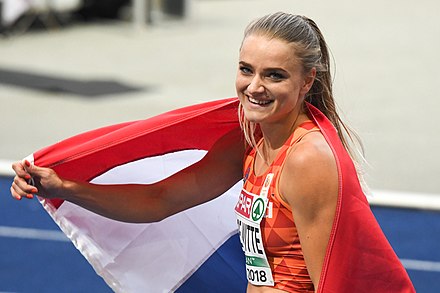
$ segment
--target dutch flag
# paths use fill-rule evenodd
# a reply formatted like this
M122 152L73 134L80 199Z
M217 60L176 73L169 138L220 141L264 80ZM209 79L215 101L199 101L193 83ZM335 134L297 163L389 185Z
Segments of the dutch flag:
M40 199L44 207L63 231L113 290L117 292L242 292L246 291L245 263L238 236L234 210L241 187L239 183L217 199L177 214L157 223L147 224L132 224L119 222L100 216L68 202ZM182 108L145 120L131 122L105 127L78 135L36 152L27 158L39 166L51 167L61 176L68 179L99 184L152 183L163 179L200 160L217 140L226 133L239 127L237 117L237 99L233 98Z

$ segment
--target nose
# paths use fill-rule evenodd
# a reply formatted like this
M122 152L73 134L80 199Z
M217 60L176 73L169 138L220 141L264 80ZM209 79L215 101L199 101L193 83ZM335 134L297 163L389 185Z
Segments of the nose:
M254 75L247 88L249 94L262 93L266 90L265 89L263 85L263 83L259 75Z

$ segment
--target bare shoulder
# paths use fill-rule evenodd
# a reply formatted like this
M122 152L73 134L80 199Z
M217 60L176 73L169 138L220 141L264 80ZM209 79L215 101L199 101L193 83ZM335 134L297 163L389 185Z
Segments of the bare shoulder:
M304 211L308 210L307 208L314 210L320 206L324 206L328 204L333 205L336 201L338 186L338 175L336 163L334 156L330 147L320 132L313 132L308 134L295 146L287 157L280 179L280 191L292 208L299 207Z
M335 165L335 160L334 156L330 147L323 136L320 132L312 132L306 135L305 135L303 139L295 145L293 150L291 152L287 157L285 162L288 169L295 169L299 168L308 170L311 169L316 171L316 168L330 167L330 165Z

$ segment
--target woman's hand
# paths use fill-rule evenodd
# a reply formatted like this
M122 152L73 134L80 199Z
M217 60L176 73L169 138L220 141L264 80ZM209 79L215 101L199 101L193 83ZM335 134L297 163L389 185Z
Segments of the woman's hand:
M63 185L63 180L59 178L55 171L49 168L44 168L33 165L28 161L26 160L22 162L17 162L12 165L12 167L16 174L10 189L12 197L20 201L24 197L29 199L33 198L33 194L47 198L51 198L60 197Z

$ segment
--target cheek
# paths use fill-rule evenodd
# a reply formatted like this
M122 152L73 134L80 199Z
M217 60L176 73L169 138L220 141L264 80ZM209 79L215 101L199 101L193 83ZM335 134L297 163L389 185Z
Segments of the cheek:
M289 109L296 105L299 99L300 93L299 94L299 89L296 87L288 86L290 87L277 88L273 88L271 93L275 96L277 97L277 101L279 105L279 107Z
M298 97L301 93L301 86L297 83L292 83L287 85L283 88L279 88L279 93L285 96L290 96L294 98L298 98Z
M235 82L236 90L238 95L239 94L246 89L247 85L246 83L246 79L242 77L238 76L237 75Z

